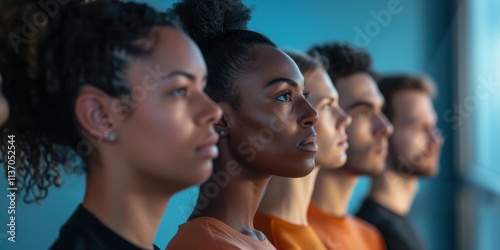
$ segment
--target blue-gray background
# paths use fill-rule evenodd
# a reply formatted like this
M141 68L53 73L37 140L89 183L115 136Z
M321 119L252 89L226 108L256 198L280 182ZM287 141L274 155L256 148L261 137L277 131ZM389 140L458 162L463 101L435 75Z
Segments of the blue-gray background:
M376 18L370 13L388 9L388 3L395 0L360 1L320 0L245 0L244 2L255 7L250 28L267 35L282 48L287 49L305 50L313 44L336 40L367 46L373 57L375 69L383 73L397 71L426 73L435 79L439 87L439 98L436 102L436 107L440 115L453 104L454 91L454 62L453 53L454 39L452 26L456 9L456 1L410 0L399 0L400 13L392 15L390 21L385 25L374 25ZM443 121L442 116L439 125L446 137L441 163L442 168L438 178L423 181L410 216L431 249L457 249L455 210L457 177L454 170L456 163L452 155L455 138L450 124ZM59 189L52 189L41 205L34 204L28 205L18 203L16 227L16 243L7 242L5 230L0 226L0 249L47 249L57 236L60 228L83 198L84 176L68 176L63 187ZM192 188L176 195L170 202L155 240L160 249L164 247L175 233L179 224L185 221L195 200L196 190ZM365 194L370 181L363 178L355 194L349 210L354 211ZM0 194L0 225L8 224L6 190L2 188ZM161 9L169 8L173 1L141 0ZM355 40L356 27L369 35L369 41L363 44ZM5 178L0 178L0 187L5 187ZM370 30L366 32L367 24Z

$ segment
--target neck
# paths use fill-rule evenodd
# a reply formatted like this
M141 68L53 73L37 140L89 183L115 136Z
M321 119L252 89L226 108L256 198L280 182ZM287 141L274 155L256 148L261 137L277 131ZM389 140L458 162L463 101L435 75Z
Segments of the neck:
M253 228L253 219L258 207L263 192L271 176L260 172L237 162L229 156L225 156L221 154L220 158L214 162L214 168L219 169L208 181L201 186L198 201L190 220L201 217L210 217L222 221L230 227L250 237L262 240L266 237L261 233ZM227 150L220 150L223 152Z
M398 174L393 166L388 166L384 173L376 177L374 177L369 195L369 198L390 210L402 216L407 215L411 206L418 188L418 182L415 176L405 176Z
M272 177L267 187L267 191L260 204L258 210L259 212L273 216L297 225L308 225L307 218L307 211L310 203L315 181L320 167L316 167L310 174L305 177L299 178L286 178L275 176Z
M110 169L103 166L91 166L87 179L86 191L84 197L83 206L101 221L106 226L126 240L139 247L146 249L152 249L155 236L164 212L171 195L160 194L134 189L133 181L122 176L117 176L116 173L111 173Z
M341 168L333 170L329 169L324 169L320 170L316 181L312 198L312 203L327 214L341 217L347 215L347 211L350 199L351 199L352 193L356 185L358 178L357 176L350 173Z

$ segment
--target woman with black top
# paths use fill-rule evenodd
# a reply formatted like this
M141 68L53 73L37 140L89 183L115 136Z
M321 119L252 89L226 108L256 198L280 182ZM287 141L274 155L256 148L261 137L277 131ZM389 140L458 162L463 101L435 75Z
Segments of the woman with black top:
M209 0L205 1L185 0L174 5L172 12L179 15L188 32L198 44L206 60L209 73L206 92L223 110L223 118L214 126L221 136L219 143L220 155L214 162L214 173L208 181L201 186L197 204L188 222L180 226L178 231L166 249L275 249L260 231L253 229L253 219L265 187L272 175L287 177L302 177L311 172L315 165L314 156L317 151L315 125L319 115L306 99L304 79L294 61L280 50L267 37L246 29L250 16L250 10L239 1L225 0Z
M212 172L211 160L219 154L216 145L218 137L212 125L221 118L221 109L203 93L207 72L202 55L194 43L178 27L170 15L159 13L143 4L114 1L95 1L88 3L66 3L29 44L33 58L26 66L32 74L24 85L23 96L15 96L13 105L24 106L24 113L13 113L17 122L10 128L22 138L20 152L26 160L20 162L19 171L24 174L20 187L37 201L43 199L49 185L58 185L65 166L60 160L73 151L82 156L87 174L84 200L64 226L51 249L159 249L152 244L160 221L171 196L182 189L204 182ZM35 12L38 7L34 2L30 7Z

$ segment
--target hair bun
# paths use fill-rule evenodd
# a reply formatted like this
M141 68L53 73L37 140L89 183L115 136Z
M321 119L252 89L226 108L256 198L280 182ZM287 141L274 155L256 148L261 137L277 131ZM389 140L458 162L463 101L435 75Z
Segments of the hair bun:
M248 22L251 18L251 10L243 4L241 0L182 0L173 6L170 12L178 15L190 35L197 43L201 43L232 30L246 30Z

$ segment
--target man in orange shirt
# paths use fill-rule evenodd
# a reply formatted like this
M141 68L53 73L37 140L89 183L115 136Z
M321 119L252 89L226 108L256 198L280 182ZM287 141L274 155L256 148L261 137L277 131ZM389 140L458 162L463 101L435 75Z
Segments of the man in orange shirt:
M359 219L347 214L347 208L359 176L380 174L385 168L385 161L388 150L388 137L393 133L393 127L382 112L384 104L384 99L377 86L371 67L371 59L367 52L345 44L337 43L313 47L308 53L315 55L320 55L329 61L328 73L339 93L339 104L352 118L352 123L346 130L349 146L347 152L347 161L344 166L338 169L320 169L316 182L308 214L308 221L328 249L344 249L361 250L368 249L372 250L385 249L385 244L381 235L375 227Z

